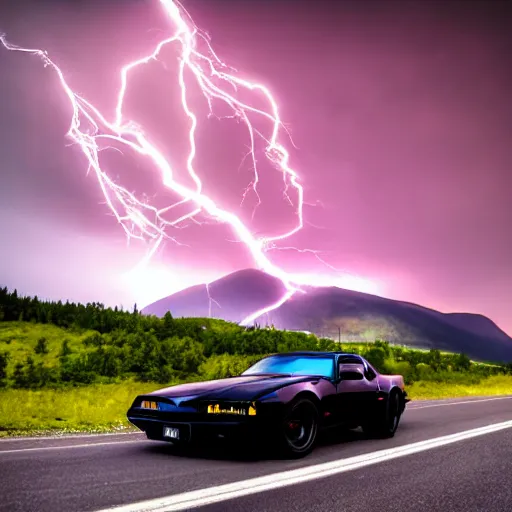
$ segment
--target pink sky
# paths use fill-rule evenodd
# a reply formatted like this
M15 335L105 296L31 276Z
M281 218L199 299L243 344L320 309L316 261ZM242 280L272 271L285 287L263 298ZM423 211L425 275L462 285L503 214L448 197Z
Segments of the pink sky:
M356 3L310 2L258 2L213 2L196 0L185 3L199 26L210 33L215 50L229 64L269 86L280 103L283 120L290 129L297 150L288 142L292 166L298 171L306 194L305 229L283 245L323 251L320 255L330 265L359 276L352 286L388 297L412 301L444 311L467 311L485 314L512 334L512 241L510 195L512 180L510 76L506 59L512 49L504 15L481 4L462 11L454 1L449 9L396 5L359 9ZM183 245L167 244L144 273L129 274L144 252L140 243L127 246L123 232L105 207L94 175L87 176L84 158L65 138L70 110L53 76L36 58L0 51L0 64L3 70L0 139L0 283L39 296L143 305L186 286L254 265L249 254L226 227L210 224L185 228L175 235ZM120 12L117 3L58 2L58 10L48 2L37 10L12 10L1 28L15 44L45 48L64 70L73 87L112 117L120 66L145 53L170 30L157 2L127 2ZM237 123L213 123L203 118L198 162L206 192L222 205L239 214L255 233L270 234L290 227L296 219L282 197L280 177L269 166L262 169L261 194L263 203L251 222L253 196L240 208L241 194L251 179L247 166L238 170L247 141ZM167 52L164 66L156 62L134 79L127 106L131 116L144 123L156 144L181 166L186 158L186 119L178 109L175 54ZM152 169L142 160L109 155L105 161L124 184L138 193L157 194L155 201L170 201ZM271 257L289 272L337 276L310 253L283 251Z

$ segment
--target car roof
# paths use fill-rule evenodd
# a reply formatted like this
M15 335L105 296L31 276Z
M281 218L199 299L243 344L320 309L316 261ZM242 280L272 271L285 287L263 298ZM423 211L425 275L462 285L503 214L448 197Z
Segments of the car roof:
M272 356L334 356L354 356L359 358L363 358L359 354L355 354L338 351L334 352L326 351L297 351L293 352L280 353L272 354Z

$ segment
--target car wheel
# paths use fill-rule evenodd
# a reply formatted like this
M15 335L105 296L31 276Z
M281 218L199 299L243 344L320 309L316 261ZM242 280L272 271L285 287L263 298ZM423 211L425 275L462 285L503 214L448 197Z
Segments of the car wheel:
M296 458L305 456L313 450L318 435L319 416L317 407L312 401L306 398L302 398L294 401L288 406L283 416L280 427L280 440L281 450L286 456Z
M402 406L401 405L401 398L399 392L393 391L386 400L382 412L374 420L366 423L362 426L364 432L372 437L387 438L393 437L398 427L401 417Z

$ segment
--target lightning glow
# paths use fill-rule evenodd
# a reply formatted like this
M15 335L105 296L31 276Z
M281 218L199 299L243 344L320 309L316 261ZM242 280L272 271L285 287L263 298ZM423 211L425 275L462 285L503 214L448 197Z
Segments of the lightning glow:
M94 105L71 89L61 69L44 50L18 47L8 42L4 35L0 40L7 50L29 53L39 56L45 65L53 69L59 78L60 84L72 107L72 115L67 136L79 146L88 161L89 169L94 171L107 204L128 237L149 241L151 247L138 269L146 265L165 238L180 243L168 232L191 220L196 222L199 215L208 217L215 222L228 225L238 241L244 244L258 268L282 281L287 290L282 298L274 304L253 313L243 320L241 324L248 325L260 316L278 307L298 292L306 293L299 286L319 286L319 276L291 274L272 262L268 256L269 251L279 248L277 244L300 231L304 224L303 212L304 194L297 172L290 167L290 154L280 141L282 133L286 131L281 119L278 106L268 88L261 84L243 79L219 59L206 36L202 34L182 5L174 0L159 0L164 13L174 28L173 34L159 42L151 54L132 61L121 69L114 121L109 121ZM266 237L256 237L236 214L222 208L210 197L204 193L200 176L194 165L197 150L196 133L199 118L192 108L185 72L190 73L209 106L209 116L213 116L213 100L221 101L231 110L233 118L244 124L248 133L249 144L246 158L250 158L254 177L242 196L242 203L252 190L257 200L256 209L261 203L257 188L260 178L255 153L256 140L264 141L266 158L278 172L282 173L285 199L294 207L297 218L296 224L286 232ZM193 187L186 186L176 180L173 166L138 124L126 118L123 111L131 71L158 59L163 48L172 44L180 47L178 82L182 108L189 121L189 150L185 170L194 183ZM159 172L163 186L181 198L178 202L159 209L142 200L114 181L110 175L100 166L100 143L106 142L125 146L150 160ZM237 93L241 90L265 97L267 109L259 109L241 100ZM261 117L271 124L270 134L265 135L255 127L249 116ZM185 205L189 208L187 213L169 218L175 208ZM314 250L286 248L304 252L311 252L318 260L327 265ZM198 50L198 43L204 43L205 51ZM210 296L210 311L213 300Z

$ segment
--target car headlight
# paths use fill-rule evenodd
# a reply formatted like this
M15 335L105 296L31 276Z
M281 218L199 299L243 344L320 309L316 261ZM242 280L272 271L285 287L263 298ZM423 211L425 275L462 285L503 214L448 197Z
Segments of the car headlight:
M252 416L256 415L256 408L254 403L234 402L230 402L228 403L214 403L208 404L207 409L207 414L220 414Z
M153 401L144 400L140 403L140 407L144 409L148 409L157 410L159 409L159 406L157 402Z

